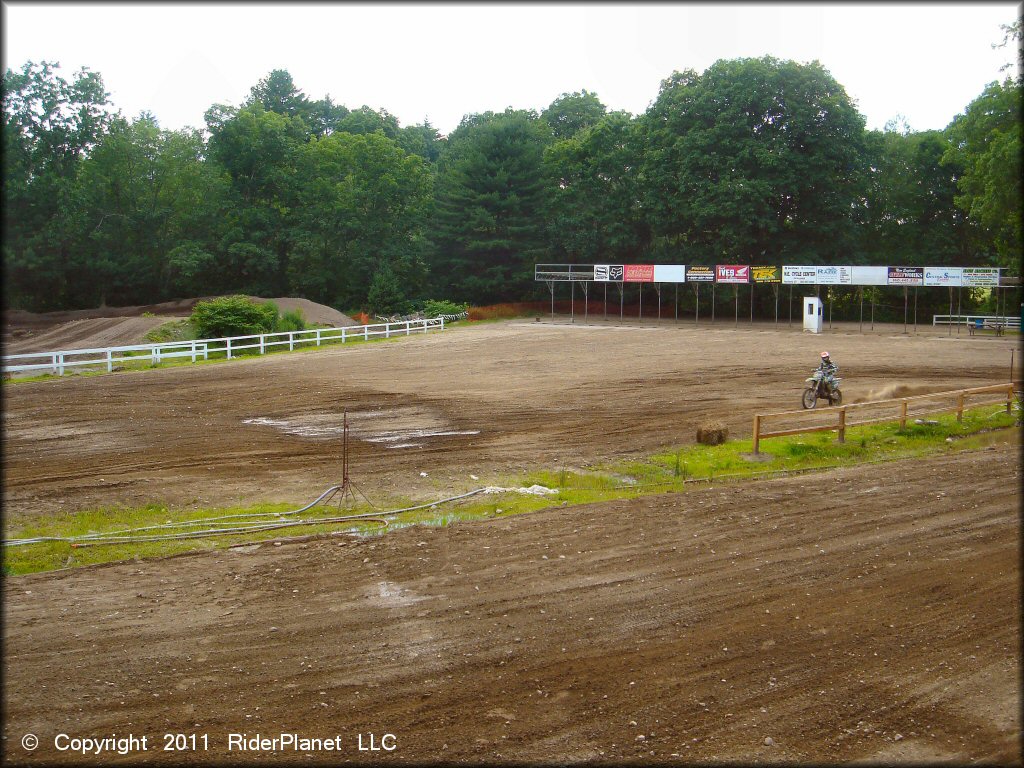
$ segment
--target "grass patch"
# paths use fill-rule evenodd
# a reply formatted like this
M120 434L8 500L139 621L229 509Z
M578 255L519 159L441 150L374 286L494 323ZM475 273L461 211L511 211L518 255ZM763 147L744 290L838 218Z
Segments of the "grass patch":
M156 343L190 341L197 338L195 330L189 319L179 319L167 322L147 332L144 337L145 341Z
M846 442L841 445L830 431L761 440L762 460L751 460L752 440L733 440L717 446L691 445L676 447L641 460L615 462L584 469L538 470L502 483L503 488L541 485L554 490L554 494L536 495L513 492L473 496L458 502L428 506L391 517L387 527L373 521L316 522L324 518L352 514L379 513L416 506L407 499L389 499L378 511L357 503L343 508L334 501L293 517L315 522L309 526L176 541L122 543L98 546L74 546L66 541L4 547L3 571L6 576L118 561L146 559L311 534L372 536L414 525L444 527L457 522L509 516L549 508L635 497L662 492L683 491L694 482L737 480L781 472L806 471L899 459L949 451L976 449L1006 437L1015 428L1015 414L1007 414L1004 406L995 405L968 410L959 424L953 414L930 417L936 424L909 424L902 431L896 423L849 427ZM185 512L158 505L135 508L115 508L56 514L30 521L7 517L6 538L68 537L176 522L175 526L159 530L171 533L189 531L188 521L232 515L262 515L249 521L268 520L297 507L280 504L198 510ZM218 525L228 527L244 523L245 519L219 521Z

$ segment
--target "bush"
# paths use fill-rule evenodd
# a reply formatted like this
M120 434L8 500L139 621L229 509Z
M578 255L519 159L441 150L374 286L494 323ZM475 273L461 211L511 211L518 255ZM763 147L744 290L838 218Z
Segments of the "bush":
M306 330L307 326L302 314L301 310L292 310L284 313L279 317L276 323L275 329L282 332L289 331L301 331Z
M423 303L422 315L428 318L433 318L445 315L460 315L468 310L468 304L462 304L445 300L429 300Z
M277 307L272 303L257 303L243 296L227 296L199 302L194 307L190 320L195 332L199 338L214 338L257 334L273 332L279 321Z

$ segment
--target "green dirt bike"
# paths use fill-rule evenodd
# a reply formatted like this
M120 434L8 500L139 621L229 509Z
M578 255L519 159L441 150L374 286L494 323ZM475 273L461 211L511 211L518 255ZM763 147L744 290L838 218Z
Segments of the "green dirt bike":
M804 409L813 409L819 399L827 399L830 405L842 405L842 394L839 387L841 379L835 377L830 391L825 377L822 371L815 371L812 376L806 379L806 387L802 396L802 405Z

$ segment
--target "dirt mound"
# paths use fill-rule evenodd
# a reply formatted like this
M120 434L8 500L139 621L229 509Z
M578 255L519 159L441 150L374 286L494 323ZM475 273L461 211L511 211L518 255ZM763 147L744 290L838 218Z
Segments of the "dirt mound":
M74 320L35 331L16 329L5 339L4 354L17 354L34 352L111 347L144 343L146 334L151 330L167 322L169 317L91 318Z
M273 301L282 312L299 310L307 323L327 325L334 327L342 327L353 326L358 324L355 320L334 308L302 298L285 298L262 299L255 297L249 297L256 301Z
M216 297L198 297L147 305L126 307L102 307L94 309L39 313L34 313L21 310L5 310L3 317L4 354L10 354L125 345L144 343L146 333L168 321L189 317L196 303ZM353 319L333 308L302 298L287 297L268 299L249 296L255 301L273 301L282 312L299 310L307 323L337 327L357 325Z

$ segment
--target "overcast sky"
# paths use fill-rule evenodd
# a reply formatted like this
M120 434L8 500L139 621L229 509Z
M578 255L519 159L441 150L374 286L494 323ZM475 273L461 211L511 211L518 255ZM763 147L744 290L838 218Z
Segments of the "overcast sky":
M642 113L657 95L659 84L675 70L703 71L718 59L769 55L804 62L819 60L855 101L870 128L882 128L888 120L902 114L912 130L942 129L993 81L1005 78L999 67L1015 60L1011 47L992 49L1004 39L1000 24L1010 24L1020 15L1021 3L778 3L736 4L374 3L52 3L39 0L3 1L3 68L19 69L27 60L59 62L65 80L83 65L101 74L114 106L131 118L150 110L164 128L203 127L203 113L214 103L241 105L254 84L274 69L287 69L300 90L314 100L329 94L336 104L387 109L405 126L428 119L444 135L454 130L464 114L509 108L544 110L560 93L590 90L610 109Z

